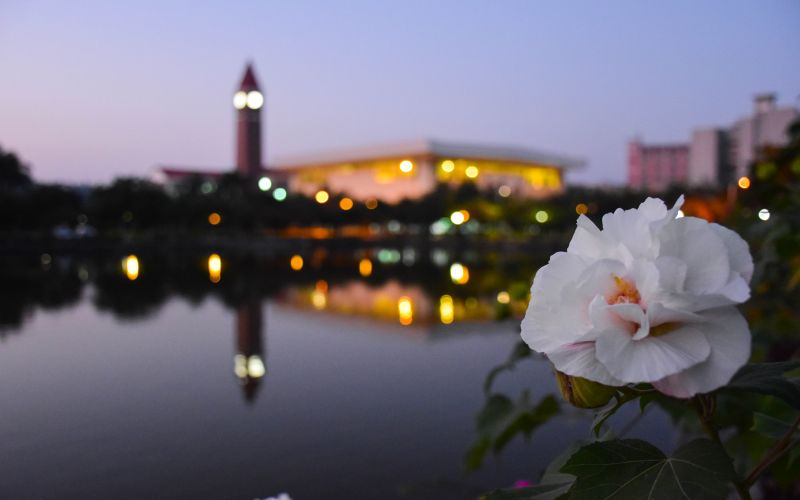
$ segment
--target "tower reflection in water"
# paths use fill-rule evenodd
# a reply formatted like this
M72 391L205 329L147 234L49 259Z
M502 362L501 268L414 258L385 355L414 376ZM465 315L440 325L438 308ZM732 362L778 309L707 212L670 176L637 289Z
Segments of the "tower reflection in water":
M248 298L238 308L236 314L236 353L234 357L234 372L242 388L244 397L247 402L254 401L258 391L260 380L266 373L264 358L262 334L263 323L261 301L257 298Z

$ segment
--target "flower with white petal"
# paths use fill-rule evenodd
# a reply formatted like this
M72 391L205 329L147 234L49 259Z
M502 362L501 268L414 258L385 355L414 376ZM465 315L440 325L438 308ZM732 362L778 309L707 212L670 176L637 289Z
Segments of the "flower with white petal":
M546 354L559 372L612 386L650 382L661 392L677 397L689 397L714 390L728 383L733 375L749 359L751 340L748 324L735 306L749 299L753 263L747 244L731 230L695 217L676 217L683 202L682 196L669 211L660 199L649 198L636 209L618 210L603 216L601 230L584 215L579 216L576 230L566 252L557 252L536 274L531 290L532 295L522 326L522 337L531 349Z

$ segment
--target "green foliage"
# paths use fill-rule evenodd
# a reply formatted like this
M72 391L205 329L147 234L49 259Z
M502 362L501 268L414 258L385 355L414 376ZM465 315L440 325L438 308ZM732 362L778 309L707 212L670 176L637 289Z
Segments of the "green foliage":
M660 450L644 441L631 439L600 442L583 447L570 458L561 470L575 476L576 480L569 493L569 498L575 500L603 498L658 499L668 500L681 499L726 499L732 489L732 484L737 478L730 459L719 444L705 439L697 439L680 448L670 457L665 456Z
M739 370L724 390L735 392L743 391L769 395L778 397L796 409L800 409L800 382L795 379L788 379L784 377L784 373L800 367L800 362L775 362L771 363L747 364Z
M478 438L468 452L465 458L465 464L468 470L475 470L481 466L487 453L491 450L496 454L502 451L509 442L519 435L529 438L536 429L558 413L559 409L558 402L553 395L548 395L541 399L536 406L531 406L529 394L526 390L516 402L501 394L493 394L488 397L484 406L477 417Z

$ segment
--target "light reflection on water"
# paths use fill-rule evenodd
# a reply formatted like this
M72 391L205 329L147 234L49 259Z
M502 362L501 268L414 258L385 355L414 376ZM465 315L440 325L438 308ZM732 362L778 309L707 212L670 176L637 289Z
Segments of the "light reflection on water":
M124 498L258 498L286 491L298 498L475 498L480 493L522 478L531 479L569 440L587 436L586 419L569 417L548 424L535 435L531 446L517 441L501 457L470 477L463 473L463 457L474 437L474 414L483 406L482 382L488 371L505 358L517 338L519 316L533 269L542 262L460 258L471 272L468 284L453 283L449 264L417 257L413 266L370 259L370 273L364 273L366 256L311 252L301 256L304 264L294 271L290 255L266 259L217 253L194 256L136 255L136 280L115 258L22 258L2 263L0 326L0 395L5 413L0 422L1 498L84 498L108 495ZM499 380L499 387L512 393L531 387L535 398L553 389L549 366L536 361Z

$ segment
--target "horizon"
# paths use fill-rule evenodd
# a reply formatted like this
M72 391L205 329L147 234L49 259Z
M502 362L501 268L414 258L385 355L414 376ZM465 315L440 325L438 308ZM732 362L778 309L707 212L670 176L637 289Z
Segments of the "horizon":
M586 2L571 2L567 5L456 3L385 5L354 3L343 9L320 3L251 6L241 2L211 7L176 1L147 8L96 3L74 7L53 2L13 3L0 7L0 52L7 78L0 80L0 147L18 154L38 181L95 184L126 176L147 176L158 165L219 169L233 167L235 119L231 98L248 61L253 61L256 77L265 94L265 163L271 165L281 158L404 141L417 138L523 147L586 159L585 168L568 176L570 183L623 184L627 141L639 135L645 142L687 142L694 127L725 126L750 113L755 93L777 92L779 106L798 105L800 69L793 61L800 44L791 21L800 15L800 3L775 1L768 10L752 3L684 2L646 7L633 2L615 3L612 9ZM741 36L745 24L756 37Z

